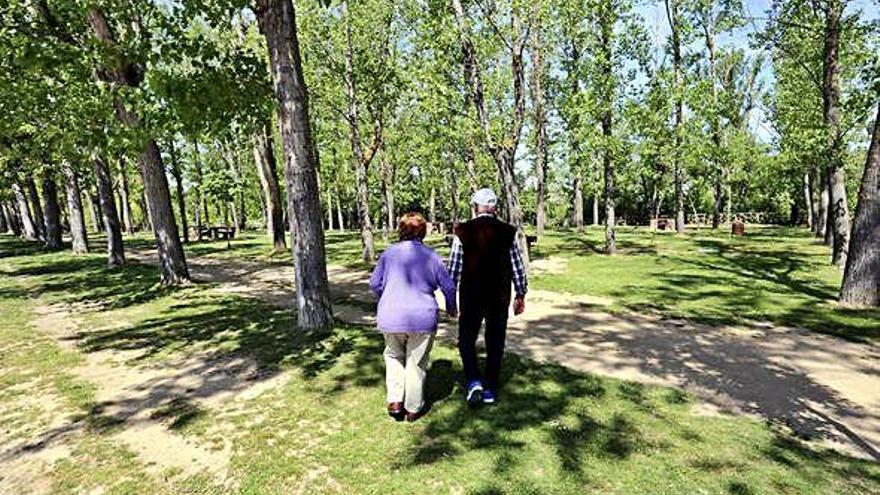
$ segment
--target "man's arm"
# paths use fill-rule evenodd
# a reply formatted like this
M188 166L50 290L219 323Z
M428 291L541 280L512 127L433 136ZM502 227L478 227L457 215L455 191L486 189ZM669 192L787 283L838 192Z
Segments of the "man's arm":
M528 291L528 281L526 272L521 253L517 243L515 242L511 245L510 252L510 257L513 270L513 282L515 294L514 309L515 314L521 314L524 310L524 300L525 296Z
M457 236L454 236L448 265L448 271L453 283L453 287L458 287L463 267L463 247L460 240Z

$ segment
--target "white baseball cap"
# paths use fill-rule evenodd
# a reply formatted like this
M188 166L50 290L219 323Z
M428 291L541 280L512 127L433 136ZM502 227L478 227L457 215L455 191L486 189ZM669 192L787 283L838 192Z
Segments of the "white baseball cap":
M483 188L475 192L472 197L471 200L472 203L478 206L496 206L497 202L497 196L491 189L487 188Z

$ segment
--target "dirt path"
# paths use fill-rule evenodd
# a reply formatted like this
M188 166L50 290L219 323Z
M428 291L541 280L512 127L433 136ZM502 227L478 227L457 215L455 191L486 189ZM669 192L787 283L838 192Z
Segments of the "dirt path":
M176 412L199 412L223 405L224 409L236 408L236 401L246 401L265 391L282 385L289 376L261 374L256 363L242 358L212 358L207 355L194 355L168 363L134 366L123 364L128 360L136 360L138 351L107 351L83 353L86 362L71 371L74 376L95 386L95 407L85 415L67 416L57 400L44 407L53 420L33 434L4 445L0 452L0 472L15 475L0 477L0 493L45 493L49 491L48 468L57 460L68 457L75 439L90 429L107 429L106 438L125 447L138 456L148 472L161 478L169 473L179 476L207 475L218 485L230 486L230 446L217 447L202 444L192 437L175 433L171 424ZM63 347L77 351L76 343L82 335L67 307L42 305L35 308L37 316L33 321L36 330L51 337Z
M876 346L860 345L798 329L766 325L717 327L638 314L613 314L601 308L609 302L590 297L535 290L530 293L526 314L511 320L507 348L521 355L540 360L553 361L576 369L624 379L682 387L706 401L706 411L748 413L788 426L803 438L823 442L859 456L880 459L880 350ZM222 290L249 295L277 305L292 305L292 267L202 257L189 260L194 279L219 283ZM372 324L375 316L363 306L364 301L371 301L366 273L339 266L329 266L336 317L351 323ZM440 335L454 341L456 326L447 321L441 324ZM150 262L152 253L141 252L134 257Z

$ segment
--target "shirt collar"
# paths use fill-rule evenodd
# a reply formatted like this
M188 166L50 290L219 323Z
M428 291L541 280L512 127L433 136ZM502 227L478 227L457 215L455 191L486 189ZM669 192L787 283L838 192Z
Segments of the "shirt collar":
M493 217L496 215L492 213L480 213L476 215L477 218L482 217Z

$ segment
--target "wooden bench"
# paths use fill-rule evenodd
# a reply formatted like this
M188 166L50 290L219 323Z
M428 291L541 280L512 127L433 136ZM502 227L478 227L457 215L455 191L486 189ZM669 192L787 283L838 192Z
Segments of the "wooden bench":
M235 235L235 228L223 226L210 226L206 227L201 227L199 231L198 237L200 241L207 237L213 240L219 240L221 239L226 240L233 239Z

